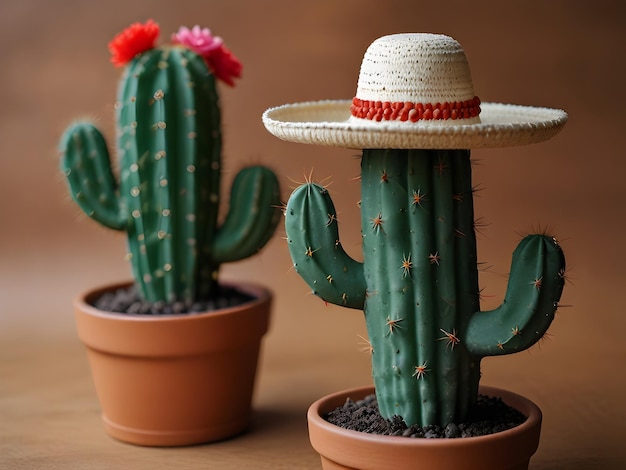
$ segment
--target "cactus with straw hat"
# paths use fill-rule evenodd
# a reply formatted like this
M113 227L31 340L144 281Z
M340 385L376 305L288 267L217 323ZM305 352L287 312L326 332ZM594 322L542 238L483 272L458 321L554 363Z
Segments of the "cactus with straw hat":
M500 147L541 142L557 134L568 117L562 110L480 102L473 89L468 63L460 44L448 36L429 34L403 34L382 37L372 43L364 55L354 100L310 102L282 106L265 111L263 120L268 130L281 139L295 142L363 149L361 164L361 223L363 262L354 261L341 247L335 208L326 188L313 182L302 185L292 193L285 211L288 246L296 270L318 297L341 306L364 310L372 358L373 377L380 411L384 417L401 416L409 426L461 422L477 399L481 358L518 352L534 345L546 332L553 319L564 284L565 260L557 239L545 234L528 235L515 249L505 301L493 311L480 311L470 152L471 148Z

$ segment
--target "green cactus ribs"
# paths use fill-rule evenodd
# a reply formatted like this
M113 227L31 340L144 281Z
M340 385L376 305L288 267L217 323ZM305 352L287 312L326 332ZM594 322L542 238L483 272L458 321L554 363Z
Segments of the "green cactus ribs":
M318 296L337 305L363 309L372 351L372 368L380 412L385 417L401 415L408 425L445 424L463 419L477 398L481 359L486 356L507 354L528 348L538 341L551 323L563 286L564 258L560 248L552 237L537 235L526 236L515 251L506 298L500 307L490 312L480 312L477 261L470 154L469 150L364 150L361 165L361 229L363 244L363 264L351 259L342 249L337 229L335 208L326 190L319 185L308 184L296 189L289 200L286 213L286 228L290 252L297 271Z
M67 130L61 141L62 166L73 198L87 215L109 227L127 232L129 255L135 280L144 299L148 301L194 301L213 297L220 263L239 260L257 252L271 237L280 217L280 198L277 178L269 169L259 166L242 169L233 182L229 211L222 225L218 224L220 193L222 137L218 96L214 75L203 58L188 48L164 46L145 51L129 62L120 81L116 107L117 129L117 155L119 162L119 182L114 178L105 141L99 131L90 123L76 123Z

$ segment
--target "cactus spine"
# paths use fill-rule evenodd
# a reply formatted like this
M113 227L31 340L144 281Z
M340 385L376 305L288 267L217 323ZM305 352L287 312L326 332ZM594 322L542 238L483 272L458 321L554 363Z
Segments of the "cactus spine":
M481 359L486 356L506 354L526 349L538 341L551 323L563 288L565 263L562 252L555 239L542 235L531 235L523 239L515 251L506 297L501 306L492 311L480 312L471 169L469 150L384 150L364 150L361 164L363 264L356 262L345 253L339 241L335 210L326 189L313 183L300 186L290 197L286 212L286 227L289 247L295 268L318 296L331 303L364 310L372 356L373 376L381 414L386 417L400 414L408 424L445 424L463 419L477 398Z
M61 167L66 177L72 197L86 214L107 227L127 231L129 254L135 279L144 298L149 301L192 301L211 297L216 289L218 268L221 263L245 258L255 253L270 239L278 222L279 187L276 177L269 169L259 166L245 168L236 176L232 188L229 212L222 226L218 228L222 142L219 104L214 75L202 57L186 47L164 46L143 52L129 63L120 82L116 107L117 129L117 155L119 159L119 184L114 177L106 144L100 132L91 123L79 122L69 127L61 140Z

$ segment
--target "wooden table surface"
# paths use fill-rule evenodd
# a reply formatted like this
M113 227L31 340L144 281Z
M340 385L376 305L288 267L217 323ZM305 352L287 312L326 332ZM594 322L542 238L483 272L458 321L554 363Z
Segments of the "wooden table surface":
M534 470L626 468L626 358L624 289L626 285L624 115L626 63L614 46L626 43L624 6L622 1L584 2L530 0L526 2L435 2L354 0L309 2L228 0L220 1L110 0L106 2L23 0L0 3L0 202L0 469L72 470L151 469L318 469L320 460L309 444L305 416L308 405L323 394L370 383L369 357L360 350L365 330L361 312L325 305L310 295L302 280L291 270L282 227L259 257L222 267L224 276L265 284L276 293L271 331L265 338L254 402L254 417L248 433L224 442L184 448L142 448L114 441L104 433L84 349L76 337L71 302L81 290L129 278L124 236L103 229L85 217L70 202L57 168L56 143L65 126L76 117L90 116L113 138L113 106L119 69L110 66L106 44L114 34L132 22L153 17L162 24L162 43L181 25L209 25L244 62L244 77L235 88L221 87L226 158L224 191L241 165L257 161L271 165L280 175L284 199L305 174L328 182L337 207L344 245L355 257L359 257L358 164L355 151L290 144L275 139L264 130L259 118L265 108L289 102L353 96L361 57L369 42L384 34L407 31L443 32L458 38L468 54L476 92L483 100L565 108L571 117L563 132L547 143L518 148L475 151L474 180L484 191L477 192L476 211L487 223L478 240L479 258L492 267L481 275L485 309L496 307L504 295L511 254L522 233L545 228L559 236L570 268L561 308L548 339L526 353L483 360L483 383L515 391L535 401L545 414L540 448L530 464Z

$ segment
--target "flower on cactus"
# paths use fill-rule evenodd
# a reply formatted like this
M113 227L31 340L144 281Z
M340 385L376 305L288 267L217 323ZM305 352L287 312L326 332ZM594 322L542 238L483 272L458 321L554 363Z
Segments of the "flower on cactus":
M114 37L109 43L108 47L112 55L111 62L116 66L122 66L129 62L139 54L154 48L156 39L159 35L160 29L158 24L150 19L143 23L134 23Z
M197 53L203 56L210 54L214 50L223 46L223 39L212 34L209 28L202 28L198 25L196 25L190 29L184 26L181 26L178 31L172 35L173 42L184 45L189 47Z
M202 28L197 25L190 29L183 26L179 28L178 32L172 35L172 42L187 47L202 57L217 78L231 86L235 85L234 78L240 78L242 70L242 64L224 44L222 38L212 34L209 28ZM154 48L160 32L159 25L151 19L143 23L134 23L114 37L108 46L112 55L111 62L116 66L124 66L140 54Z
M221 37L214 36L208 28L202 28L197 25L190 29L186 27L180 27L178 32L172 35L174 43L180 44L188 47L204 58L210 68L217 77L229 85L234 86L234 78L238 78L241 76L242 66L241 62L226 48Z

